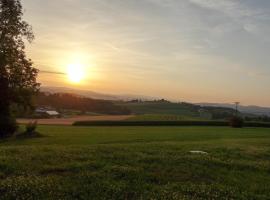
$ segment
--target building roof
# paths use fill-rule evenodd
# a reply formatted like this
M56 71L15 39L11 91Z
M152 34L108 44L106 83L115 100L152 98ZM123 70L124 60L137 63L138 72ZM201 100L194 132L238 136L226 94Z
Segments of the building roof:
M58 115L60 114L56 111L46 111L47 114L53 116Z

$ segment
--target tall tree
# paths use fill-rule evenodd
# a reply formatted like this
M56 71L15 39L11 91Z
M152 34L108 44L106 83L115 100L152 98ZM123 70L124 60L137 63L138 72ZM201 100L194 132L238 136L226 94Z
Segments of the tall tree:
M33 41L34 37L31 26L27 22L23 21L22 16L23 16L22 7L20 0L0 0L0 137L4 137L14 133L16 125L14 120L11 115L10 106L14 103L27 107L31 105L31 96L39 90L39 83L35 80L39 71L32 66L32 61L26 58L24 38L29 42Z

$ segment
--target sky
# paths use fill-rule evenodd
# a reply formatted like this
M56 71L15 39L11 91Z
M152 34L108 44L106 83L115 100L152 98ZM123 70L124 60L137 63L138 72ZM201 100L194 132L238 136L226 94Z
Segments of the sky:
M34 42L27 46L27 54L34 62L36 67L41 70L39 80L43 86L49 86L68 87L112 94L135 94L166 98L170 100L194 102L211 102L228 103L239 101L245 105L253 105L270 106L270 94L269 90L270 82L270 0L264 0L104 0L22 0L24 11L24 19L32 25L36 37ZM80 83L73 83L65 74L70 65L76 66L77 62L84 67L84 77Z

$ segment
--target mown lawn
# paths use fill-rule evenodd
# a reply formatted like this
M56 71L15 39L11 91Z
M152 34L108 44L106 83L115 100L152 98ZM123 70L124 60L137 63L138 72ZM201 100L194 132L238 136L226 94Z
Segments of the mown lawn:
M88 127L40 126L39 130L45 137L32 139L15 139L0 143L0 199L270 199L270 129L256 128L233 129L222 127ZM209 153L206 155L190 154L190 150L201 150Z

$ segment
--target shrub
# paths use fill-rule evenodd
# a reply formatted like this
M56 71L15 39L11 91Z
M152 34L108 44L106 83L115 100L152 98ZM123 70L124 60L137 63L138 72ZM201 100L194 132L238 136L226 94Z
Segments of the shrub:
M37 125L37 121L33 121L35 122L31 122L27 124L26 123L25 130L26 128L25 132L30 133L34 133L36 131Z
M264 122L246 122L245 121L244 126L249 127L259 127L266 128L270 128L270 123Z
M38 137L41 135L36 131L37 127L37 121L33 121L35 122L31 122L25 125L25 131L18 135L18 137Z
M242 128L244 125L244 121L241 117L235 116L231 118L230 121L230 126L234 128Z

